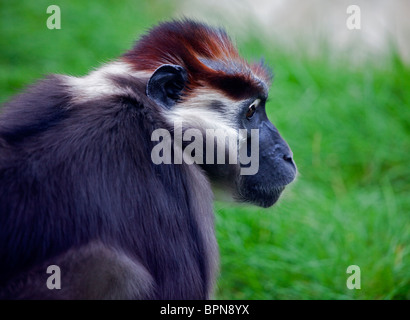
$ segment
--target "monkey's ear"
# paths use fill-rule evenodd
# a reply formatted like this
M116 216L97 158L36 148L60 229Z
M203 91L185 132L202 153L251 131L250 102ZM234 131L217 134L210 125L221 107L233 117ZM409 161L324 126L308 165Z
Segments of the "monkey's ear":
M164 107L168 109L175 105L178 100L185 85L187 81L187 73L183 67L178 65L170 65L166 64L159 67L152 75L147 84L146 88L146 92L147 96Z

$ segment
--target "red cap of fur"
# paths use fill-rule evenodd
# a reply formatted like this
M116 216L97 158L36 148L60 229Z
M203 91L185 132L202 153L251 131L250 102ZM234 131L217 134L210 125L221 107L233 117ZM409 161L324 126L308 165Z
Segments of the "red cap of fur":
M204 24L188 20L163 23L153 28L136 43L135 47L124 55L123 59L132 65L135 70L154 71L163 64L179 65L185 68L188 74L188 83L184 94L188 95L198 87L211 87L221 91L234 99L242 99L257 96L265 96L272 77L271 73L262 63L250 65L244 59L240 57L237 50L224 30L210 27Z

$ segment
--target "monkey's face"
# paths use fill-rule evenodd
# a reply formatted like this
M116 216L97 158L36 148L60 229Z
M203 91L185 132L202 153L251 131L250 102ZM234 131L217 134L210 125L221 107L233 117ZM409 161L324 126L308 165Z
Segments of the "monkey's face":
M147 95L162 107L166 119L171 126L176 123L180 123L182 135L180 144L182 148L190 146L188 156L195 158L196 162L204 169L212 182L226 191L229 191L235 200L254 204L263 207L270 207L278 200L286 185L294 180L296 173L296 166L293 160L293 155L288 145L268 118L266 114L265 105L267 94L266 89L241 99L233 99L219 90L215 90L205 87L199 88L188 96L181 99L181 94L187 82L187 73L181 66L165 65L156 70L148 82L147 87ZM185 134L193 129L201 134L200 140L196 134L194 139L185 139Z
M239 126L246 129L247 135L247 153L252 154L252 139L258 139L259 149L256 155L250 157L250 163L246 166L250 168L254 167L259 170L250 170L250 174L243 175L239 175L236 181L236 187L238 200L252 203L264 207L271 207L278 199L285 187L295 179L296 171L296 166L293 160L293 154L285 140L283 139L276 128L268 118L266 114L265 107L266 98L261 99L249 100L244 102L239 110L238 117ZM258 137L252 137L252 131L258 132ZM245 165L240 164L242 168Z

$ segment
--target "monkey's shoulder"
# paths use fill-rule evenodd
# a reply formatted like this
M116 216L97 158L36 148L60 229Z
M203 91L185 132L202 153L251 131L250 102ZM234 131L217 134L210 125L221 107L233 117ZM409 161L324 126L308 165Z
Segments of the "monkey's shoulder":
M50 75L29 86L21 93L15 96L3 105L0 116L0 147L6 143L14 144L54 129L59 130L68 125L73 127L80 123L84 126L93 127L97 131L104 128L104 124L109 123L113 124L122 121L126 122L131 118L136 116L151 119L150 110L155 109L152 102L147 98L144 92L144 82L134 77L98 72L98 77L92 73L84 77L75 77L64 75Z

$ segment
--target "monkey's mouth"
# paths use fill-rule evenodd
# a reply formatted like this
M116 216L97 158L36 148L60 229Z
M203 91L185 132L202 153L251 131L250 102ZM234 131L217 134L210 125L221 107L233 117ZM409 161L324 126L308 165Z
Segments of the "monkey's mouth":
M281 195L285 188L285 186L272 187L268 189L261 186L254 186L254 187L242 185L242 188L239 190L237 199L238 201L248 203L265 208L273 206L279 199Z

